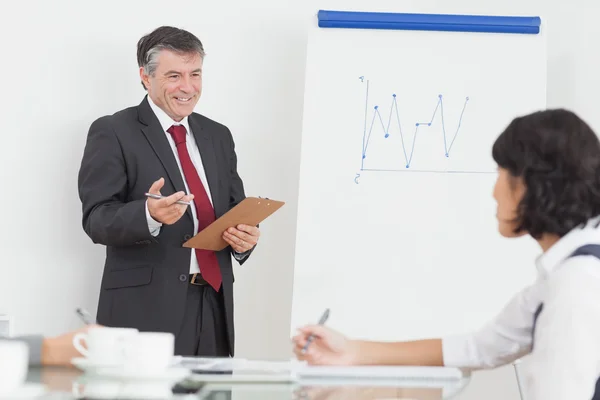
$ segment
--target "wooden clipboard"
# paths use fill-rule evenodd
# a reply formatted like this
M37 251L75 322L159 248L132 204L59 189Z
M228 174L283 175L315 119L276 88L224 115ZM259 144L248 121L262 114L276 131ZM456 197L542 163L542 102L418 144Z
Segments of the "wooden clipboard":
M239 224L243 224L256 226L284 205L285 202L268 199L264 198L248 197L196 235L184 243L183 247L217 251L224 249L228 244L222 237L224 231Z

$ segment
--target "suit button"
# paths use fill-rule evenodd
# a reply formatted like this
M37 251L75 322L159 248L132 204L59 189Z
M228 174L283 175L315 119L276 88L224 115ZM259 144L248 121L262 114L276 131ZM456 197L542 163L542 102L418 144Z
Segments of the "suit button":
M183 274L182 273L179 277L179 279L182 283L183 282L187 281L188 277L187 275Z
M187 241L190 239L191 239L191 235L187 234L185 235L184 236L184 240Z

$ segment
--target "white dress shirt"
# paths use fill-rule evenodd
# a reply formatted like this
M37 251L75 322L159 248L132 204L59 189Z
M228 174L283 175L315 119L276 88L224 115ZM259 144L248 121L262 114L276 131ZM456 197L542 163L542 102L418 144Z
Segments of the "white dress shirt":
M180 122L175 121L153 102L149 95L148 102L158 119L175 157L185 188L186 193L191 193L184 175L175 142L172 137L167 131L172 125L183 125L186 129L186 146L192 162L205 189L212 206L212 199L210 190L203 165L201 155L188 121L188 117L186 117ZM146 200L146 215L149 229L151 234L156 237L160 232L162 224L151 217ZM199 273L200 269L196 256L195 251L191 251L190 270L190 274ZM196 209L193 200L190 206L193 217L194 231L194 235L198 233L198 222ZM234 251L235 258L239 260L245 256ZM170 195L170 193L163 195Z
M600 260L593 256L579 256L568 258L578 247L587 244L600 244L600 230L596 226L600 219L595 218L582 228L575 228L539 257L536 261L538 275L535 283L516 294L497 316L478 331L470 334L449 336L442 338L444 365L472 369L490 368L503 365L530 353L522 371L525 378L523 384L527 400L592 399L596 383L600 375ZM534 315L541 303L543 308L537 319L534 339Z

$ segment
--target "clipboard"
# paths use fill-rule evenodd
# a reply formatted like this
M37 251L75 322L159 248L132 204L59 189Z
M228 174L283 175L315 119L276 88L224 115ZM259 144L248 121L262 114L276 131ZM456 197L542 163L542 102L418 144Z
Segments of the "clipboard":
M222 237L223 232L229 228L238 224L257 225L275 212L285 204L285 202L273 200L265 198L247 197L237 205L197 234L183 244L183 247L208 250L220 251L229 245Z

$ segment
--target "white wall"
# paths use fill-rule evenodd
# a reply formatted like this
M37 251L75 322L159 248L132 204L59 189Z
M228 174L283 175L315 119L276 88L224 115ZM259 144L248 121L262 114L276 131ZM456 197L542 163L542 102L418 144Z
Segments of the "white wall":
M138 103L144 94L136 74L135 47L138 38L158 25L171 24L190 29L204 42L208 55L205 64L205 91L197 110L230 126L236 140L240 169L248 194L286 200L288 204L262 226L261 245L248 263L236 271L236 310L238 355L286 358L289 354L289 332L300 133L301 129L306 28L319 8L419 12L519 14L543 15L549 27L548 106L573 108L600 131L600 114L595 111L596 93L600 92L600 79L596 71L600 61L596 48L600 38L600 28L592 18L600 12L600 6L592 0L505 2L415 0L399 2L395 0L296 1L272 0L241 1L183 1L169 5L155 0L94 2L59 0L51 2L39 1L0 2L0 35L4 38L0 71L3 93L0 97L0 119L3 130L0 158L4 196L0 248L0 311L14 315L17 333L40 332L51 335L80 325L72 310L81 305L95 313L104 249L91 243L82 230L76 178L88 126L98 116Z
M297 165L303 90L304 20L296 4L277 0L248 3L182 1L175 6L158 1L130 2L114 1L98 2L62 1L14 2L10 12L0 10L0 36L11 39L3 47L5 53L0 68L5 96L1 96L0 107L4 132L1 150L2 174L5 190L13 197L4 199L5 214L0 253L0 311L15 316L15 333L41 332L51 334L80 326L73 309L80 305L95 313L104 257L103 247L92 244L81 228L81 208L77 192L77 174L88 127L95 118L140 102L145 93L139 82L136 61L136 43L140 36L163 24L172 24L186 28L198 35L206 49L204 93L197 110L230 126L236 140L240 172L245 181L247 194L285 200L290 203L262 225L263 235L260 245L247 264L237 270L237 299L238 343L241 354L251 355L275 342L278 354L287 350L289 326L286 322L290 302L292 249L294 228Z

